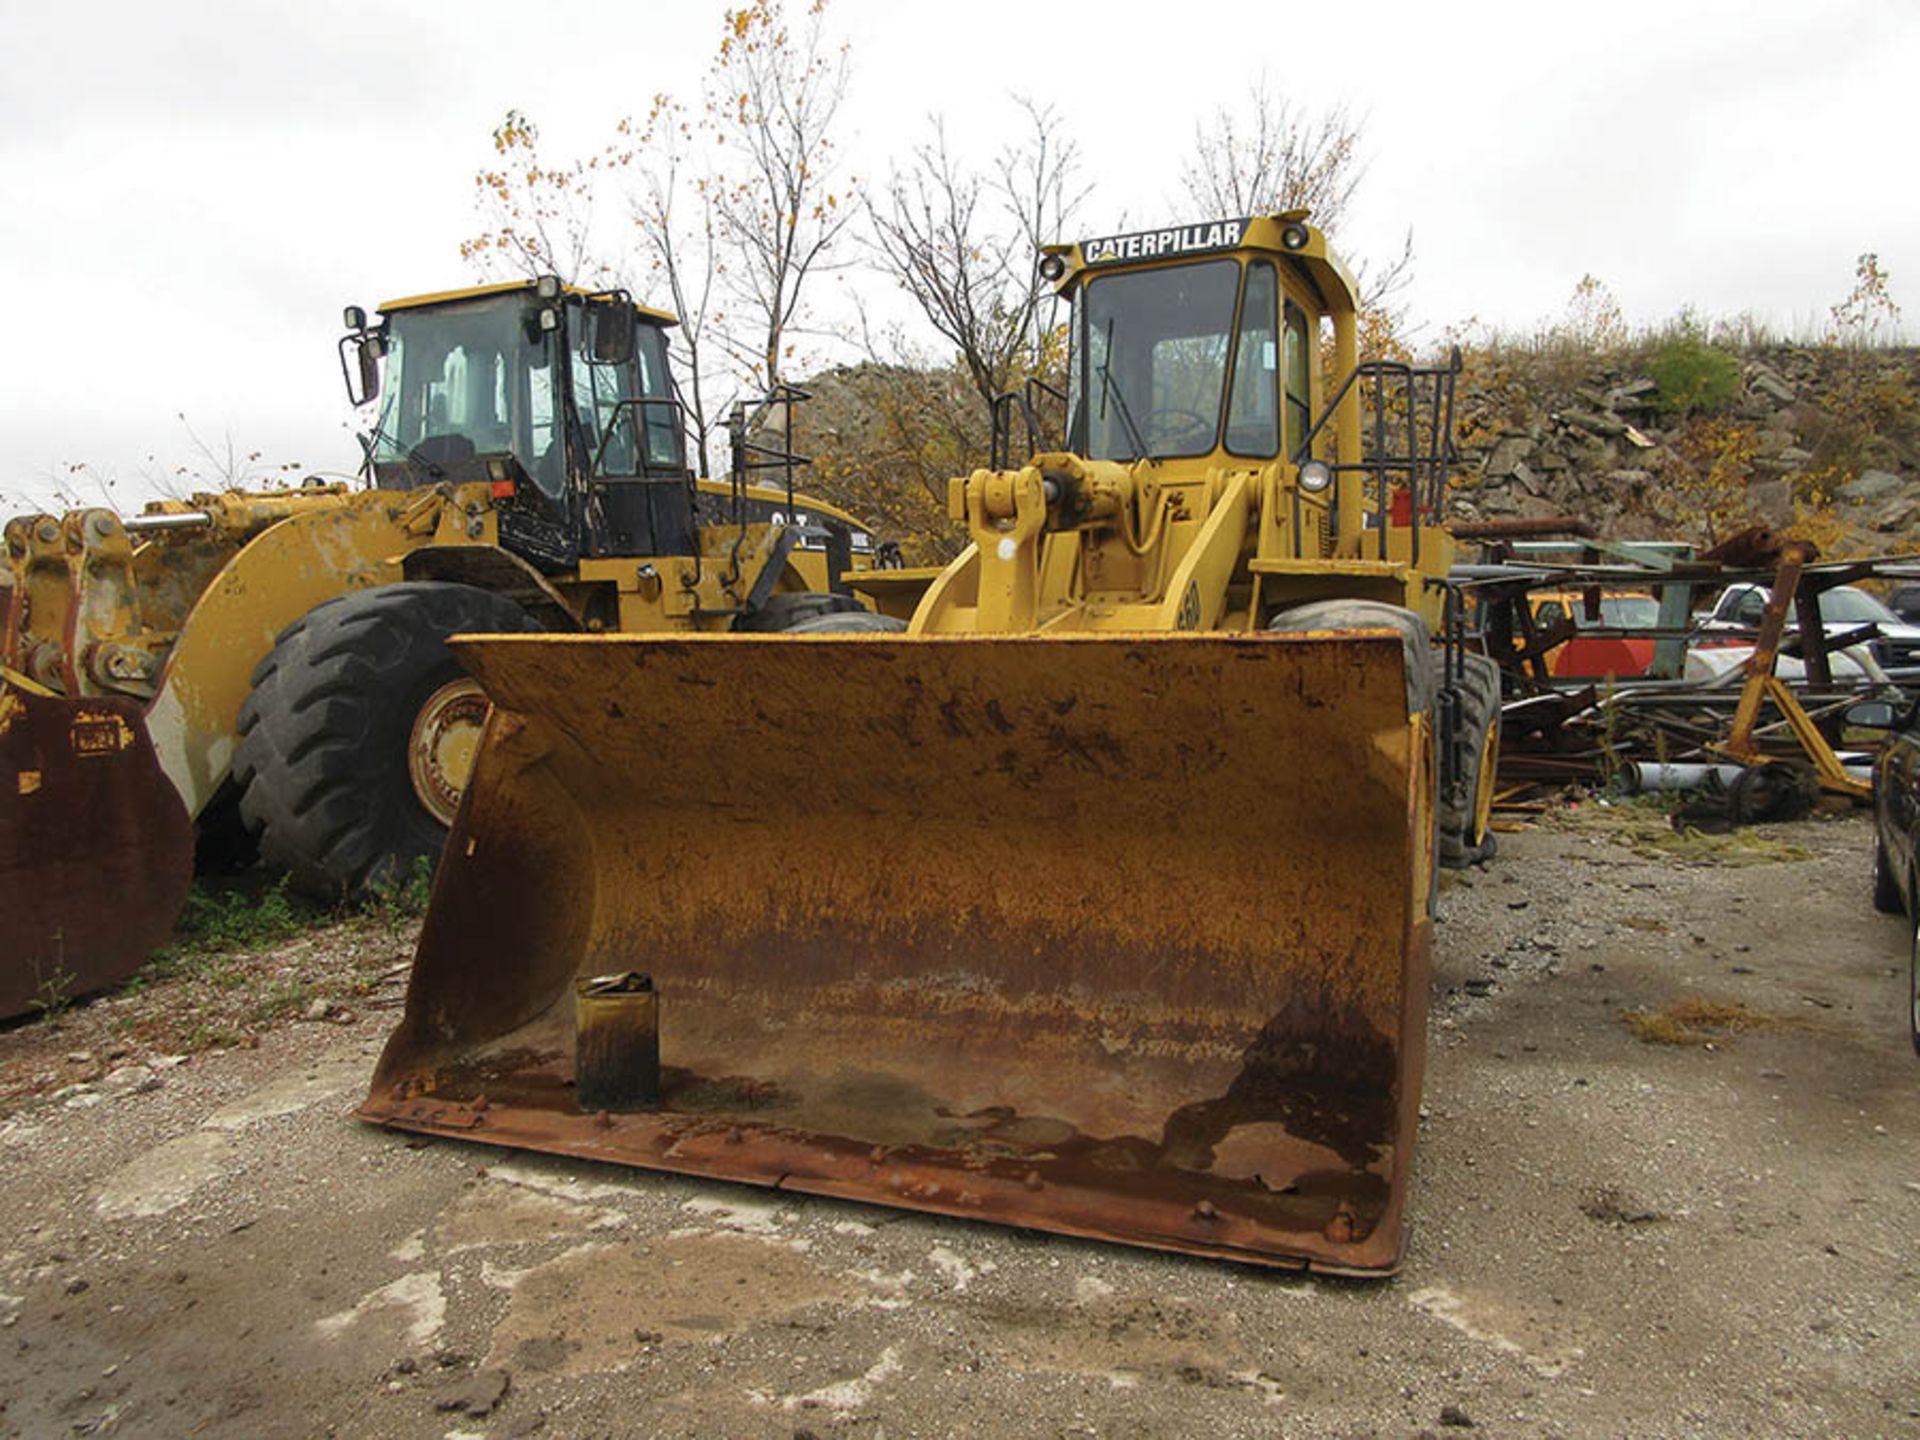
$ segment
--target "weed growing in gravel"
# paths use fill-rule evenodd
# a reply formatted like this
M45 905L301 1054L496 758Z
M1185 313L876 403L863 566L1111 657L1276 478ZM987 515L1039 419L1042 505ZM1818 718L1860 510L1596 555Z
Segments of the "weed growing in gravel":
M74 977L66 968L63 962L56 961L52 973L41 978L32 1004L44 1019L55 1020L71 1005Z
M1621 1020L1640 1041L1651 1044L1709 1046L1745 1032L1790 1023L1782 1017L1754 1010L1741 1004L1709 1001L1698 995L1685 996L1659 1011L1632 1009L1621 1012Z
M267 992L258 1007L258 1015L265 1020L274 1020L298 1014L304 1011L312 1000L319 997L315 986L301 979L288 979L273 985Z
M175 932L175 942L170 950L207 954L266 948L315 927L327 918L324 911L289 894L284 878L257 894L235 889L219 895L196 885Z
M377 886L367 908L369 914L387 933L390 939L396 939L409 923L424 914L430 897L434 873L434 860L423 856L416 857L411 867L403 876L391 878Z

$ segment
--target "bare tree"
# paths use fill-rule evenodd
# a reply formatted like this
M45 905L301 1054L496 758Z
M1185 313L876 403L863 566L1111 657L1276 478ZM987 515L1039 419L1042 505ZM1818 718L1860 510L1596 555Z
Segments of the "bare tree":
M848 84L848 50L831 42L825 27L826 0L812 0L796 32L789 28L782 0L756 0L726 14L726 31L706 86L707 118L719 148L721 177L712 195L717 236L726 254L721 279L752 323L716 333L718 338L764 386L779 383L801 312L801 297L811 275L830 266L830 253L855 214L851 181L837 181L833 126Z
M1238 216L1274 213L1298 207L1308 208L1321 227L1336 230L1365 171L1360 152L1361 126L1339 105L1314 118L1291 101L1274 93L1264 76L1252 84L1240 108L1221 107L1197 127L1193 149L1182 166L1180 182L1189 200L1210 214Z
M603 157L554 163L542 156L538 126L526 113L511 108L491 135L498 162L477 171L474 177L476 206L484 225L480 233L460 243L461 255L485 278L556 274L569 283L597 284L610 271L609 257L597 252L593 234L595 182Z
M755 0L728 13L698 112L665 93L656 96L644 120L623 119L609 144L583 158L554 162L542 152L539 129L526 113L511 109L491 136L497 160L475 174L476 203L484 228L461 245L462 256L484 276L555 274L572 283L609 288L649 273L662 280L682 325L677 345L682 394L706 470L708 440L716 423L709 397L725 369L741 384L761 389L779 381L800 328L802 296L810 276L829 267L831 251L855 213L850 184L837 181L832 130L849 77L847 51L829 41L823 0L809 4L797 28L789 28L781 0ZM621 204L601 204L614 191Z
M709 473L708 442L713 426L705 400L710 382L709 324L717 319L710 308L719 267L715 231L714 180L699 166L697 123L672 96L657 94L644 124L637 129L629 119L621 121L619 133L633 141L633 149L623 152L634 173L628 194L629 216L653 272L664 280L679 324L678 350L684 382L679 388L698 447L701 474Z
M989 174L969 169L952 154L943 121L934 120L932 138L913 149L911 169L893 174L884 200L871 206L872 250L879 268L900 283L934 330L954 347L976 393L987 406L1020 375L1042 368L1052 328L1054 294L1036 271L1040 244L1058 238L1087 191L1077 182L1078 148L1062 137L1055 111L1024 99L1018 101L1029 120L1030 134L1001 152Z
M1080 147L1066 131L1054 106L1040 104L1028 97L1014 97L1028 120L1026 140L1002 150L997 169L1000 191L1018 228L1024 254L1021 258L1028 294L1029 370L1047 371L1064 358L1053 353L1059 298L1051 286L1040 277L1037 266L1041 246L1072 238L1067 231L1093 187L1080 179Z
M1274 91L1264 76L1252 83L1240 107L1220 107L1196 128L1194 145L1181 170L1181 183L1187 198L1200 210L1223 216L1260 215L1304 207L1323 230L1337 231L1365 174L1361 125L1339 104L1315 117ZM1390 260L1354 258L1364 348L1375 354L1404 348L1401 337L1406 329L1405 291L1411 280L1414 255L1410 228Z

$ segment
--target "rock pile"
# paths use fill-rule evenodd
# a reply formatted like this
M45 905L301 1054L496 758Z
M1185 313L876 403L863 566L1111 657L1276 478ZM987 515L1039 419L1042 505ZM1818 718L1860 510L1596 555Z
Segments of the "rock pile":
M1690 458L1682 453L1690 428L1703 422L1663 407L1659 384L1645 371L1651 355L1549 354L1521 350L1470 355L1458 399L1464 471L1450 504L1457 519L1577 515L1614 538L1700 538L1676 486ZM1849 552L1883 555L1920 546L1920 351L1776 347L1739 356L1739 392L1711 418L1738 437L1742 457L1735 470L1750 521L1785 528L1804 516L1816 495Z

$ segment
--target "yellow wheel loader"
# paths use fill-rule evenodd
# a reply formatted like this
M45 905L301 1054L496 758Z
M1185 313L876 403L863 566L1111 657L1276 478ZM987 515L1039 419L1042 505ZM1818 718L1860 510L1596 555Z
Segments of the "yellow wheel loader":
M950 508L973 542L926 587L903 634L851 612L807 635L474 636L452 643L494 704L427 915L406 1005L359 1113L384 1125L1265 1264L1373 1275L1398 1264L1418 1108L1436 852L1464 862L1484 854L1496 728L1492 665L1464 651L1446 579L1454 545L1437 522L1446 478L1453 370L1359 362L1352 279L1302 213L1175 227L1048 249L1039 263L1074 309L1065 443L951 482Z
M9 954L0 960L0 1016L97 988L129 973L169 931L190 885L195 821L203 847L251 834L264 858L316 897L352 896L391 881L438 852L472 762L486 702L444 643L458 632L679 632L790 629L866 607L849 582L875 561L871 535L848 515L793 493L794 456L755 445L742 412L735 470L727 481L695 480L666 366L668 317L615 292L588 295L549 279L417 297L384 305L375 325L355 306L339 350L352 399L380 403L358 488L344 483L197 496L124 518L105 508L16 518L5 527L9 577L0 670L0 912L8 917ZM772 397L778 419L798 392Z

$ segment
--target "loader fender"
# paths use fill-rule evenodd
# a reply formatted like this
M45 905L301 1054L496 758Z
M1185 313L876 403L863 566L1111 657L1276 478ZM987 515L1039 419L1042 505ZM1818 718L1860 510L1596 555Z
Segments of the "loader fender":
M160 761L192 815L197 817L230 777L241 705L251 691L251 675L285 628L322 602L354 590L401 579L398 557L421 542L403 528L388 497L345 497L339 505L304 511L274 524L249 541L211 581L195 603L167 660L147 714L147 727Z
M359 1114L404 1128L1266 1264L1378 1275L1396 1266L1416 1120L1427 992L1430 746L1407 674L1426 642L1396 622L1331 633L943 636L885 634L470 637L452 643L496 703L425 921L405 1006ZM625 1113L584 1113L575 1102L576 990L583 980L645 972L660 1066L658 1104ZM843 631L859 616L812 622Z

